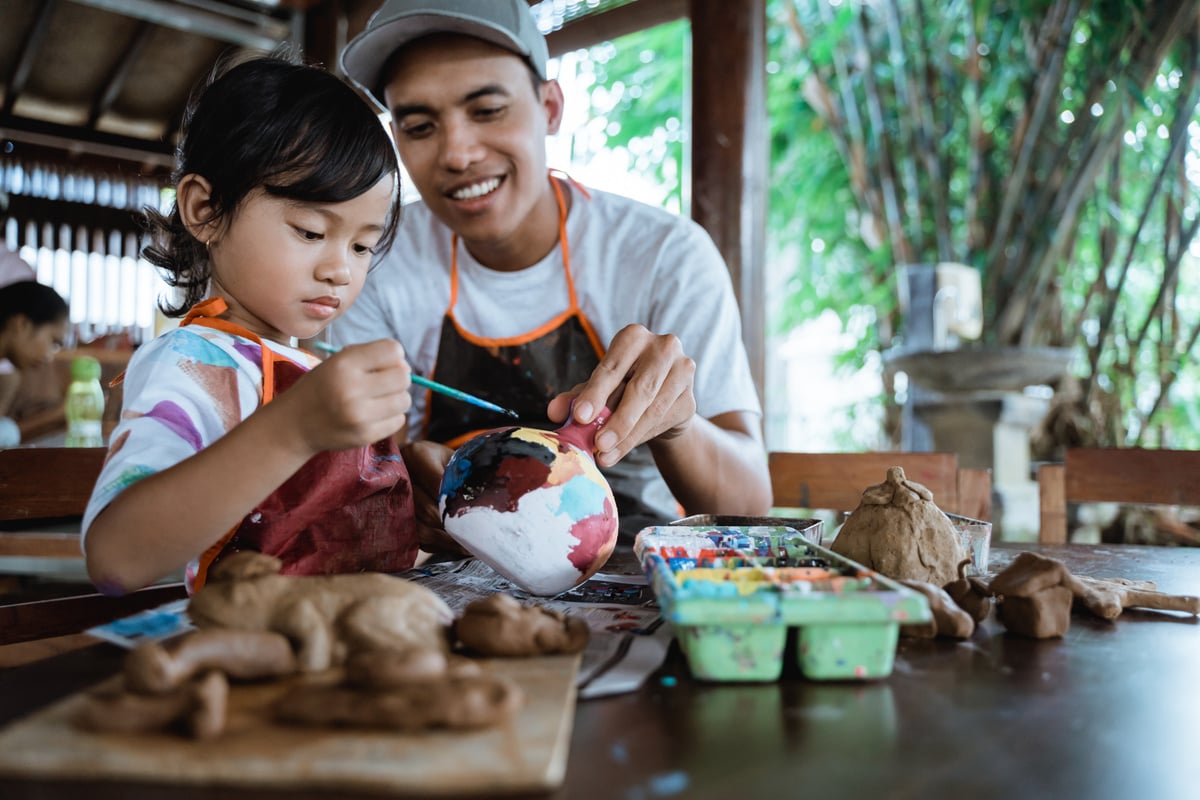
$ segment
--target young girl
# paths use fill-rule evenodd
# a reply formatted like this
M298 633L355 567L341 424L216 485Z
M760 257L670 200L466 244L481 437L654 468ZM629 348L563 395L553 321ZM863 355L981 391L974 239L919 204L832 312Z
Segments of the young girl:
M367 570L394 571L411 566L418 552L410 477L390 436L401 429L409 403L410 373L400 344L388 339L346 349L324 362L294 346L296 339L313 337L344 312L359 294L374 254L391 243L398 217L398 167L392 143L374 113L345 83L319 68L261 57L218 73L189 107L177 156L175 205L168 217L147 210L154 242L143 255L164 271L168 283L182 290L182 303L162 310L184 321L137 351L126 372L122 418L83 520L83 544L89 576L104 593L127 593L184 567L189 591L201 587L212 564L235 550L258 550L281 558L285 573L311 574Z
M62 345L67 332L69 306L54 289L31 280L9 284L0 289L0 359L7 359L15 371L0 373L0 447L13 446L19 443L21 436L20 428L8 416L20 385L21 372L48 363Z

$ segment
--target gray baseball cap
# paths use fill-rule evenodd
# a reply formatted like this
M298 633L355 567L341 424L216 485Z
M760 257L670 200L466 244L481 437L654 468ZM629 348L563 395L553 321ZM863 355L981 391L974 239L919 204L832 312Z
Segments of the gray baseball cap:
M369 20L364 30L343 49L339 60L343 72L386 111L381 74L387 61L397 50L416 39L435 33L454 33L472 36L514 52L527 60L539 77L546 80L547 46L526 0L387 0Z

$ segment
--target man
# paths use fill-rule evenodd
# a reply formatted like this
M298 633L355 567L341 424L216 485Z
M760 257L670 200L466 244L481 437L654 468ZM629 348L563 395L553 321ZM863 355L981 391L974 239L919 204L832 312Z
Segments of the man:
M768 513L770 488L761 436L761 409L750 374L728 272L708 235L694 223L641 203L583 187L547 170L545 136L558 132L565 100L558 82L546 78L547 47L525 0L388 0L341 55L343 71L390 114L399 154L424 202L408 206L395 244L369 277L362 296L333 329L342 344L392 336L402 343L415 371L520 412L522 424L554 428L570 415L587 424L605 404L615 410L597 437L596 458L616 494L623 535L688 512L753 516ZM409 433L453 447L482 430L512 422L435 394L416 398Z

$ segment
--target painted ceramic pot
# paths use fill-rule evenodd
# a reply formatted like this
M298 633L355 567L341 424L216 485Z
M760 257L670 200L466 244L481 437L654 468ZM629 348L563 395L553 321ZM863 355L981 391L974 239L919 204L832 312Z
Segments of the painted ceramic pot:
M445 530L461 545L518 586L535 595L550 596L567 590L590 578L609 558L617 540L618 522L613 492L594 462L594 436L609 414L604 412L588 426L570 422L555 431L521 427L501 428L476 436L459 447L447 465L439 491L439 507Z

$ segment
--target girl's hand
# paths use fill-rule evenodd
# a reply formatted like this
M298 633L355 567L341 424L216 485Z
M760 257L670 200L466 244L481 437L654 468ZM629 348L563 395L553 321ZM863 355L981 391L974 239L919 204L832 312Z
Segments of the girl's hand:
M359 447L393 435L404 426L406 414L412 404L409 392L411 372L401 345L396 340L382 339L370 343L348 346L316 367L263 409L279 406L290 413L304 443L313 453Z

